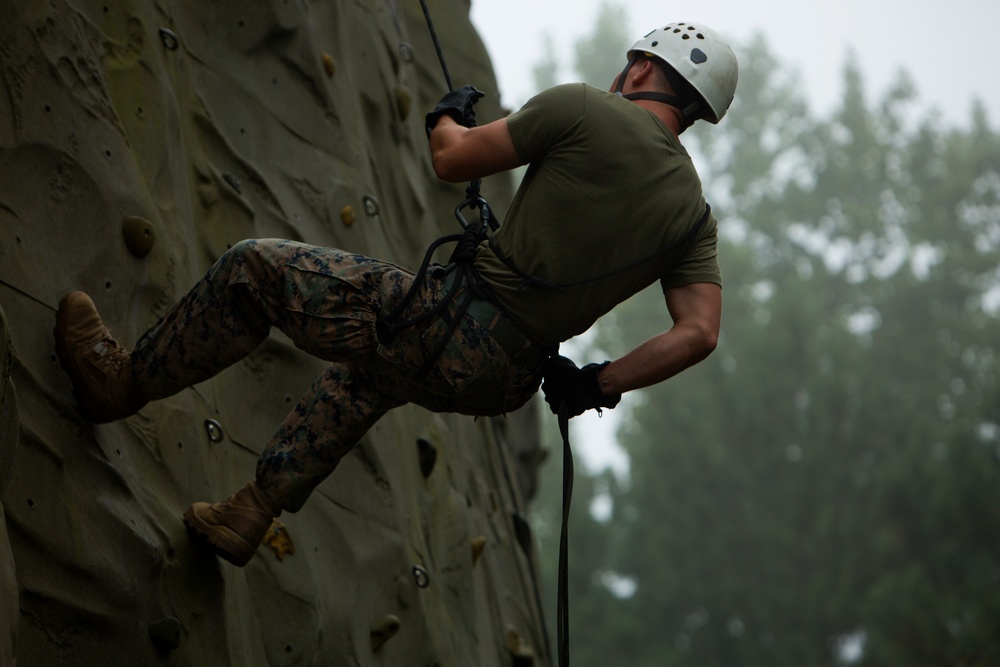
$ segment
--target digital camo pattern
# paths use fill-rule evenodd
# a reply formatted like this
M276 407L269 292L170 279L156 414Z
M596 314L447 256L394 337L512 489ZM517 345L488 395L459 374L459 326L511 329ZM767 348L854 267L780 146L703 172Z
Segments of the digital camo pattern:
M341 250L276 239L244 240L226 252L201 280L141 337L132 353L134 384L144 400L162 399L212 377L254 351L276 326L301 350L332 363L297 404L263 450L256 468L257 482L281 508L293 511L300 509L317 484L323 481L358 441L390 409L411 402L435 411L494 416L519 408L538 387L540 356L529 365L513 363L480 323L467 314L450 336L447 327L464 292L459 290L443 317L432 317L401 329L391 342L380 344L375 323L381 311L394 309L414 282L413 274L390 263ZM433 310L446 295L441 277L443 267L432 270L401 318L405 320ZM419 374L444 337L448 340L425 376Z

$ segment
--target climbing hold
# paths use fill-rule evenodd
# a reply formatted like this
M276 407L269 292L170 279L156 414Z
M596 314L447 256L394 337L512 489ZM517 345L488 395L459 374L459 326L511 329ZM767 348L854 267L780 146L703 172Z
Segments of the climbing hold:
M159 30L160 37L164 47L171 51L176 50L179 46L179 37L169 29L161 27Z
M148 631L149 637L156 648L165 652L173 651L179 647L182 627L180 622L177 618L171 617L167 617L149 624Z
M483 553L487 543L487 540L485 536L480 535L472 538L470 541L473 565L475 566L478 562Z
M511 516L513 521L515 535L518 542L526 556L531 559L531 530L530 525L526 517L522 514L518 512L513 512Z
M512 664L516 667L533 667L535 664L535 654L532 648L513 625L507 625L506 645L509 653L512 659Z
M412 63L414 60L414 51L412 45L406 42L401 42L399 45L399 52L400 56L404 62L408 63Z
M427 588L430 583L429 573L422 567L418 565L413 565L412 571L417 588Z
M323 65L328 77L332 78L336 71L336 64L333 58L330 54L324 52L322 55L322 59Z
M353 209L352 205L346 205L340 209L340 215L341 219L346 226L352 225L356 220L356 216Z
M285 555L295 555L295 548L287 528L279 520L273 520L272 523L262 541L267 546L272 550L279 561L282 561Z
M233 190L239 194L243 193L242 192L241 182L232 174L227 172L222 174L223 180L233 188Z
M371 645L373 652L377 651L389 640L398 633L401 624L399 618L394 615L388 615L374 622L370 630Z
M401 119L406 120L410 111L412 103L412 95L409 89L405 86L397 85L395 89L395 94L397 109L400 115Z
M379 204L377 199L370 195L365 195L363 198L363 202L365 213L370 217L376 217L379 213Z
M436 462L437 455L436 448L427 440L423 438L417 438L419 466L422 473L425 478L429 477L433 470Z
M404 575L400 574L396 579L397 599L399 606L403 609L409 609L413 603L413 594L412 587L409 583Z
M134 216L129 216L124 219L122 225L122 231L127 249L137 258L144 258L151 250L155 240L154 228L151 222L140 217Z
M204 423L210 441L215 443L219 442L223 439L224 435L222 427L220 423L213 419L206 419Z

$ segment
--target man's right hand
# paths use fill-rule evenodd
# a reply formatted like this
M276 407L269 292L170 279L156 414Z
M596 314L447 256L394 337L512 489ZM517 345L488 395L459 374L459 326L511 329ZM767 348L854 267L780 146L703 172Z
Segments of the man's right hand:
M483 92L470 85L465 85L446 94L432 111L425 116L425 129L429 138L442 115L448 115L461 125L472 128L476 126L476 119L473 107L479 99L485 96Z

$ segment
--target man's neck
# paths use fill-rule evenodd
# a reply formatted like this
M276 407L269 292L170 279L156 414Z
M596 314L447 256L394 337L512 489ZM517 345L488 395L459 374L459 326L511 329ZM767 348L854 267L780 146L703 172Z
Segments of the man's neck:
M634 103L648 111L661 120L661 121L675 136L679 136L681 124L681 112L675 107L664 103L647 100L635 100Z

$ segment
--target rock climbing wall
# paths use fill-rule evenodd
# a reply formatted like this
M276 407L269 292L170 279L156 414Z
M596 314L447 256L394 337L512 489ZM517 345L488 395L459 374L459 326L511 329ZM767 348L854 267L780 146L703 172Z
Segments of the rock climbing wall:
M409 405L392 412L373 429L296 515L285 513L247 568L233 568L190 539L179 516L192 501L221 499L251 477L259 449L323 367L276 332L250 357L213 379L112 425L92 426L79 415L53 351L54 306L72 288L91 292L114 334L128 346L232 244L249 237L281 237L354 250L415 267L430 240L458 229L451 212L465 189L436 182L429 164L422 117L446 89L418 0L19 0L0 2L0 402L0 654L0 666L174 665L475 666L549 664L531 537L524 517L540 446L531 409L497 420L435 415ZM469 21L467 0L429 2L456 85L470 81L492 94L477 107L483 121L502 115L488 57ZM511 195L510 180L497 178L484 183L484 193L501 213Z

